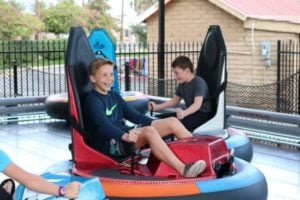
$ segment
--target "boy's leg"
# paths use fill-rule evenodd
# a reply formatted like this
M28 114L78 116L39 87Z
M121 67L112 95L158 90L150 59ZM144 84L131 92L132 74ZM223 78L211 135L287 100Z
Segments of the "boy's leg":
M192 133L186 129L183 125L177 118L173 117L169 117L169 118L155 120L151 123L151 127L152 126L157 130L161 137L163 137L171 134L175 135L176 138L180 139L190 137L192 137Z
M152 127L148 126L140 129L141 131L138 137L136 144L137 147L140 147L148 143L150 146L152 153L160 160L170 166L176 170L182 175L188 177L195 177L199 174L205 169L206 165L204 161L198 161L194 163L187 165L186 165L179 160L167 145L162 139L160 134L156 131L154 127Z
M181 120L182 123L186 128L187 129L192 132L197 128L206 122L211 118L211 115L209 114L204 113L200 112L196 112L192 114L187 116Z
M158 132L152 127L151 126L147 126L147 127L140 128L141 131L138 137L138 139L136 143L136 147L141 147L145 145L145 144L149 144L150 147L152 152L158 159L177 170L180 174L183 174L184 168L185 165L177 158L167 145L162 139Z

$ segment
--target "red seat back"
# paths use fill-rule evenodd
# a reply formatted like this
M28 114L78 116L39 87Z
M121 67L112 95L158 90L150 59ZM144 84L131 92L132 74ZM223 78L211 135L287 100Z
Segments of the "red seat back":
M92 85L89 79L88 67L95 57L85 33L82 27L73 27L70 29L65 62L68 89L69 109L72 139L72 157L75 164L75 168L78 173L81 170L88 171L92 171L98 168L110 166L113 167L117 165L115 161L103 154L93 149L86 144L87 134L84 128L84 124L82 110L82 103L86 93L92 89Z

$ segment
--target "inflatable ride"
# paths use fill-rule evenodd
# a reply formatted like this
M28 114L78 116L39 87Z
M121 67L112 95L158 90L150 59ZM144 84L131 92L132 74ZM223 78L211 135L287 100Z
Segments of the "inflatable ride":
M140 153L132 155L123 159L122 161L116 160L90 147L86 142L87 137L81 107L82 99L87 92L92 88L88 75L88 66L95 57L84 31L81 27L73 27L70 31L67 50L66 63L71 132L72 138L71 153L72 151L72 161L65 161L64 164L58 163L51 167L43 176L52 181L61 181L63 184L71 180L80 180L83 184L82 189L84 196L81 195L78 199L165 199L181 199L214 200L218 199L247 200L266 200L268 192L267 183L263 174L256 168L249 163L232 155L228 149L228 145L222 137L211 135L199 135L192 138L176 140L166 143L183 163L190 163L200 159L206 160L207 165L206 169L197 178L184 178L173 169L163 163L154 156L148 148L141 149ZM29 192L21 185L17 193L17 199L20 199ZM209 30L209 34L219 33L219 27L215 26L211 26ZM55 199L55 197L50 197L46 199ZM94 192L98 197L92 196Z
M58 93L60 94L49 95L45 101L45 105L46 113L51 117L57 119L63 119L68 121L69 119L69 110L68 103L69 105L68 94L66 93ZM135 108L135 109L144 114L148 111L148 106L149 98L144 94L140 92L134 91L123 91L125 92L120 92L121 95L125 101Z

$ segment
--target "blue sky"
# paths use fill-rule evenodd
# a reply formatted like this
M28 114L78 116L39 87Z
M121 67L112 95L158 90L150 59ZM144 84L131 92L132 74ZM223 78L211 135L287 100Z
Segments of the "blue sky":
M124 26L129 25L135 22L136 16L136 15L133 9L131 8L130 7L130 0L124 0ZM108 0L108 2L111 7L111 12L110 12L113 17L118 18L120 19L121 13L121 0ZM19 2L25 6L26 10L30 11L30 10L34 9L31 7L33 7L35 0L17 0L15 1ZM57 3L57 0L45 0L46 4L50 5L52 4L53 5ZM82 2L87 2L87 0L75 0L75 1L78 5L82 5Z

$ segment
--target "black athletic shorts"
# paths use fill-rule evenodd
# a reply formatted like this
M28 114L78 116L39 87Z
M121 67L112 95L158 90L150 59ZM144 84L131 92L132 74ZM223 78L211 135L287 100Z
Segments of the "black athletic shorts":
M208 121L211 117L211 114L207 113L199 112L199 111L187 116L181 120L180 120L185 127L190 131L192 132L201 125Z
M190 115L185 117L185 118L180 120L182 123L186 128L187 129L192 132L201 125L208 121L212 116L210 113L205 113L197 111L197 112L194 113ZM176 114L176 112L171 112L173 113L166 113L159 116L162 118L173 117L177 117Z

